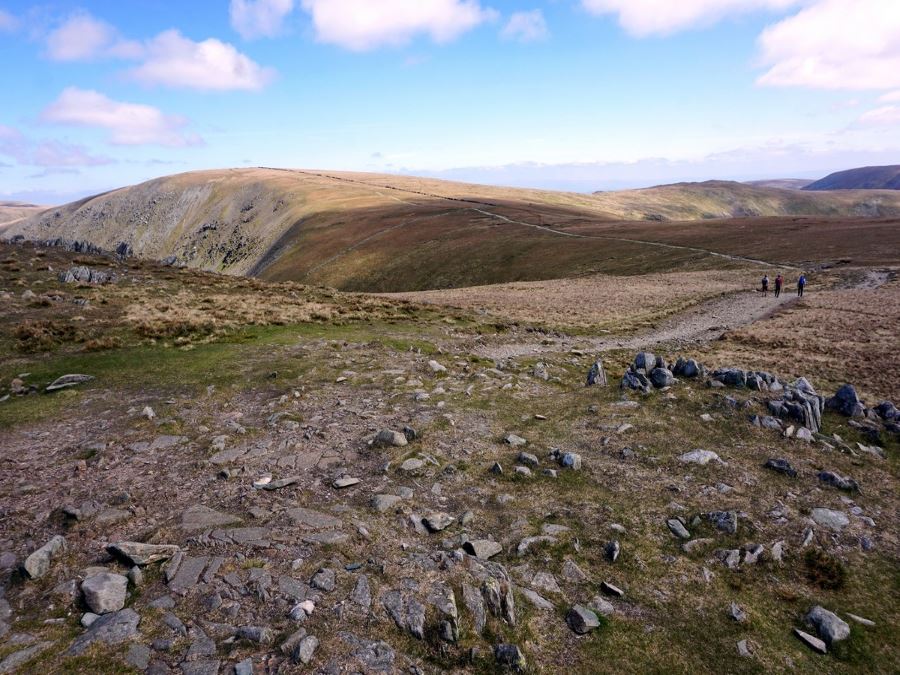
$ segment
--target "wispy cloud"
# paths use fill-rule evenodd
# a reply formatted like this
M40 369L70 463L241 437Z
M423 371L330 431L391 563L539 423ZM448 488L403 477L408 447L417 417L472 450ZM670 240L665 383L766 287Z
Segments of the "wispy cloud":
M12 32L18 30L22 23L13 15L7 11L0 9L0 32Z
M62 92L58 98L43 111L41 119L47 122L103 129L109 133L109 141L116 145L159 145L171 147L182 147L202 144L202 140L198 135L184 131L189 121L179 116L167 115L156 108L148 105L115 101L96 91L69 87Z
M546 39L549 34L547 23L540 8L535 10L517 12L513 13L501 31L501 38L526 43L541 41Z
M125 40L113 26L84 12L78 12L70 17L46 36L46 51L48 58L57 61L87 61L112 58L139 58L142 50L141 45L137 42Z
M262 37L274 37L280 34L283 30L285 19L294 10L294 0L231 0L229 9L231 25L244 39L254 39Z
M49 139L39 140L29 139L17 129L0 124L0 154L12 158L20 165L50 168L99 166L114 163L115 160L108 157L91 154L84 146Z
M377 0L302 0L302 8L311 15L317 38L320 42L332 44L354 51L366 51L385 46L401 46L421 35L427 36L437 43L447 43L483 23L498 18L497 11L482 6L478 0Z

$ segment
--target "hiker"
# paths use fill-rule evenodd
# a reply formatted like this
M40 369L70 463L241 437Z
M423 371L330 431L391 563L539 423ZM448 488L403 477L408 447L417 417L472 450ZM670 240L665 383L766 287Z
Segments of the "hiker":
M767 274L762 278L761 284L762 286L762 291L765 298L767 295L769 283L769 278Z
M797 286L797 296L802 297L804 293L804 289L806 284L806 279L804 274L801 274L798 279Z
M780 296L783 284L783 277L780 272L775 279L775 289L774 293L776 298Z

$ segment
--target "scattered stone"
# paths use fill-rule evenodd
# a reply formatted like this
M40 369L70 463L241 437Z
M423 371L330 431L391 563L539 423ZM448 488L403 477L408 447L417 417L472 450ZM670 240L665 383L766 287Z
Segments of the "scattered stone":
M786 475L792 478L796 478L798 474L796 470L787 460L780 458L771 458L765 463L764 467Z
M605 581L602 582L600 587L601 591L605 593L616 597L620 597L624 596L624 591L616 586Z
M523 588L519 590L522 596L526 598L532 605L539 609L547 611L555 611L555 605L531 589Z
M322 568L313 576L310 583L313 587L326 592L330 592L334 590L336 585L335 578L335 574L334 570L326 568Z
M361 479L349 476L345 474L338 478L332 483L333 487L337 489L341 489L354 486L360 483Z
M520 451L517 457L517 461L523 464L531 466L537 466L539 463L538 457L533 454L522 451Z
M850 634L850 629L849 625L832 612L820 606L814 606L805 617L808 624L816 628L818 635L829 645L847 638Z
M660 389L671 386L675 383L675 379L671 371L665 368L655 368L650 372L649 377L651 382L655 388Z
M825 407L848 417L859 417L863 415L865 411L865 407L862 403L854 387L849 384L845 384L837 390L834 396L825 401Z
M86 603L94 613L101 615L121 610L124 606L127 594L128 579L122 575L105 572L88 577L80 586Z
M741 606L734 602L732 602L729 609L729 613L732 619L738 623L742 624L747 623L748 617L745 610Z
M55 380L51 384L47 386L45 391L52 392L73 387L78 385L96 379L92 376L83 374L69 374L60 377Z
M158 545L135 542L118 542L105 547L108 552L132 566L145 566L157 562L161 562L169 559L179 551L179 547L174 545Z
M423 518L423 522L428 529L432 532L438 532L445 529L455 522L455 518L452 516L444 512L435 512Z
M550 376L548 368L546 364L542 362L537 362L532 369L532 373L533 377L546 381L550 380Z
M813 521L822 526L830 529L834 531L839 532L849 524L849 518L842 512L825 508L813 508L810 514Z
M494 646L494 656L497 664L503 667L510 668L518 672L526 671L527 663L525 657L521 650L517 645L511 644L499 644Z
M294 663L307 665L311 662L319 645L319 639L312 635L308 635L301 640L294 650L291 657Z
M616 540L607 542L604 547L604 557L611 562L616 562L620 554L621 548L620 543Z
M479 540L468 541L464 543L463 547L466 552L475 557L481 559L488 559L502 552L502 545L497 542L490 540L483 539Z
M684 463L692 463L702 465L707 465L709 462L714 461L724 465L725 463L715 452L701 449L697 449L690 452L683 454L679 457L679 460Z
M203 505L195 505L190 507L182 513L181 524L181 528L188 531L207 529L237 523L240 519L228 514L222 513Z
M876 625L875 622L870 620L848 612L847 615L850 619L857 623L861 625L869 627L873 627Z
M492 474L499 475L503 475L503 468L499 462L494 462L489 470Z
M439 363L435 360L430 360L428 363L428 367L434 374L445 373L447 372L447 368Z
M744 547L744 564L756 564L760 559L765 550L763 546L759 544L749 544Z
M750 644L746 638L737 642L737 648L739 656L747 658L748 657L752 657L753 653L750 647Z
M145 671L149 667L151 656L151 649L145 645L139 644L132 644L129 648L125 656L126 663L141 671Z
M513 433L510 433L503 437L503 442L514 447L527 445L527 440Z
M583 635L599 627L600 623L598 616L591 610L581 605L575 605L569 611L566 616L566 621L569 626L576 634Z
M690 534L681 521L676 518L672 518L665 521L670 531L677 537L683 539L690 539L691 535Z
M92 645L97 642L113 645L121 644L136 634L140 617L134 610L127 608L119 611L103 615L91 624L90 628L73 642L67 653L71 655L80 655Z
M271 628L260 626L243 626L238 628L236 633L236 637L263 645L271 645L274 641L275 635Z
M808 646L814 650L822 654L827 654L827 645L821 640L799 629L795 628L794 631L795 635Z
M607 377L603 367L602 359L597 359L591 367L587 376L586 382L586 386L607 386L608 384Z
M716 549L713 554L729 569L737 569L740 563L740 551L737 549Z
M25 571L31 579L36 579L45 575L49 570L53 557L65 550L66 544L66 539L58 534L40 548L35 551L26 558L23 566Z
M55 643L48 641L42 641L18 651L15 651L8 655L0 661L0 674L13 673L19 671L19 668L33 659L43 652L50 648Z
M813 440L812 432L808 429L804 427L799 427L794 435L795 439L809 443Z
M407 473L412 473L421 470L425 465L424 461L420 459L416 458L411 458L404 461L401 465L400 470Z
M401 497L395 495L385 494L378 494L373 497L371 503L373 508L379 512L383 513L393 508L402 501Z
M847 477L843 477L836 473L828 471L823 471L818 474L818 479L823 483L834 487L841 490L852 492L859 492L859 486L857 482L851 478Z
M408 445L408 441L405 434L388 429L384 429L377 434L374 440L375 445L382 446L387 446L402 447Z
M718 529L730 534L734 534L737 532L738 520L738 514L734 511L715 511L704 514L705 518L710 522Z

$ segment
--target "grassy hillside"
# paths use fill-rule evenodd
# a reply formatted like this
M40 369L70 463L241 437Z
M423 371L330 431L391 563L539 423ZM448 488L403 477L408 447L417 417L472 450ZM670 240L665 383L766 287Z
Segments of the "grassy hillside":
M900 218L900 194L893 192L808 193L719 182L680 185L593 195L483 186L401 176L264 169L237 169L188 173L162 178L52 209L8 226L3 237L22 235L31 240L63 239L88 241L110 251L125 242L140 258L163 259L171 256L190 267L275 280L329 285L345 290L402 291L578 276L597 273L630 274L729 267L732 262L709 252L721 250L699 238L686 245L667 239L680 237L683 227L667 221L704 219L710 236L726 231L736 235L737 243L746 257L759 257L754 244L742 246L750 233L733 227L733 216L776 216L806 214L819 218L791 228L775 249L781 260L835 259L831 249L810 253L809 234L829 226L821 218L878 215ZM896 229L885 223L886 234L871 232L882 240ZM682 248L646 244L642 241L674 243ZM803 257L783 257L800 246Z
M0 232L2 232L5 226L15 221L38 214L48 207L25 203L12 201L0 201Z
M862 167L833 173L813 183L807 185L804 189L809 191L863 189L900 190L900 165Z

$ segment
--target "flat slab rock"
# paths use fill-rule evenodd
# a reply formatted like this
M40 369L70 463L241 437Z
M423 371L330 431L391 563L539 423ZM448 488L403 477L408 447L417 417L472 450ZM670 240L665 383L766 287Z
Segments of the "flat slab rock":
M144 566L157 562L168 560L180 550L178 546L172 545L158 545L127 541L111 544L106 547L109 553L133 565Z
M502 545L497 542L490 540L475 540L466 542L463 546L464 550L471 555L481 559L487 559L502 552Z
M188 531L206 529L223 526L240 522L240 518L223 513L202 505L193 505L183 512L181 519L181 528Z
M296 524L312 530L335 529L340 528L343 523L339 518L319 511L300 507L296 507L286 511L287 516Z
M98 642L110 645L120 644L137 634L140 617L134 610L128 608L104 615L93 622L88 630L74 641L67 652L71 655L79 655L86 651L91 645Z

